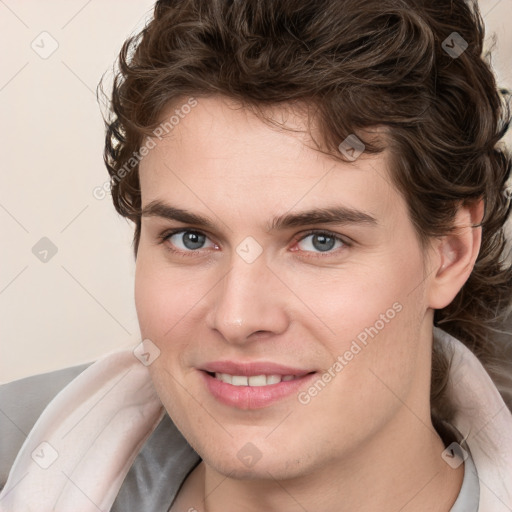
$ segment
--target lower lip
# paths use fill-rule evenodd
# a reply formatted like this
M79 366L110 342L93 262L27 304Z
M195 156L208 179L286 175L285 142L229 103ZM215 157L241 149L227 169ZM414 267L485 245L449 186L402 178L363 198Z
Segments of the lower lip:
M204 371L200 371L209 391L217 400L226 405L242 409L258 409L266 407L295 393L315 377L315 373L309 374L290 381L286 381L265 386L235 386L221 381Z

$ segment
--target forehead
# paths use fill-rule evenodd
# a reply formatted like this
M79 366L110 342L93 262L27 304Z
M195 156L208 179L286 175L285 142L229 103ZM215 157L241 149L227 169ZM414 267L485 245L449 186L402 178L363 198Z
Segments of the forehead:
M152 201L172 198L173 203L193 204L205 212L205 204L221 206L226 211L231 204L233 214L257 215L269 210L277 214L295 207L308 208L328 203L366 210L383 216L404 206L400 195L392 183L388 168L389 154L387 150L377 155L362 154L353 162L344 162L316 150L312 137L319 141L317 129L301 111L288 107L273 107L268 113L276 123L284 124L285 129L265 123L251 111L224 97L197 98L197 106L181 109L178 102L161 114L162 126L174 116L172 124L168 123L164 135L154 139L155 147L143 159L140 165L141 190L143 206Z

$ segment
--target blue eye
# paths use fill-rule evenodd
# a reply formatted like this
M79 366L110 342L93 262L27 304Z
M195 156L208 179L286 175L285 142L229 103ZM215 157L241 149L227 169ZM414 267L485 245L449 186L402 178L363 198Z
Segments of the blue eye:
M200 253L200 249L211 248L216 249L220 248L213 242L202 232L195 230L194 229L183 229L176 230L162 234L159 238L162 243L167 243L167 249L172 252L184 256L196 253ZM328 231L317 231L311 231L296 241L296 245L301 252L312 253L311 256L318 256L336 254L336 249L340 249L352 245L336 234Z
M341 238L331 233L316 231L308 234L298 241L297 245L301 248L299 249L309 252L327 252L332 251L332 249L340 248L347 245ZM301 242L304 247L300 247Z
M205 247L204 245L207 238L203 233L191 230L180 230L167 234L164 238L165 241L169 241L173 245L182 251L194 251ZM215 247L215 244L211 243L210 247Z

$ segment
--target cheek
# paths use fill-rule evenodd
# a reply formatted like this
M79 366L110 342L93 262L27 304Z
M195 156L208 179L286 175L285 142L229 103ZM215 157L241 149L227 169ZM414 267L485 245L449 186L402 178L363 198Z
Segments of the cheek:
M383 255L378 261L339 274L339 279L320 279L313 283L304 283L304 301L310 304L321 319L326 333L321 339L330 356L332 363L338 361L338 365L332 370L336 375L334 388L338 390L336 394L330 397L334 403L344 403L345 407L358 409L358 404L370 404L372 409L378 406L387 395L393 401L389 391L379 378L393 389L407 388L413 378L418 356L417 343L421 321L425 308L424 286L418 286L413 279L422 273L422 262L420 254L409 254L409 258L398 259L394 254ZM344 394L349 388L353 394L351 398Z
M388 331L404 317L405 306L411 302L411 296L413 276L418 274L418 261L398 261L391 255L373 255L364 262L360 262L329 272L311 272L286 276L285 268L281 273L289 281L294 283L303 305L304 314L302 320L319 335L325 333L324 341L329 340L329 344L337 345L339 350L343 350L346 342L358 337L363 341L369 337L368 330L373 333ZM293 303L298 302L291 296ZM416 301L416 307L421 305Z
M346 325L338 324L338 329L346 333L328 346L333 359L329 367L323 368L325 374L330 372L335 376L324 386L315 384L300 396L301 404L306 403L304 412L314 431L344 432L344 438L332 443L333 450L343 445L353 446L382 430L387 423L394 417L407 401L421 368L415 340L419 339L417 323L413 319L415 312L404 307L399 311L395 310L387 316L388 324L383 320L375 320L375 312L386 314L387 309L373 308L368 304L371 314L363 310L351 310L352 316L347 315Z
M184 273L165 265L161 258L154 257L142 248L137 257L135 280L135 302L137 314L142 336L160 342L177 332L176 326L189 316L201 293L196 279L192 280Z
M181 358L190 340L188 336L192 328L193 305L197 302L197 292L195 287L191 287L182 274L170 268L158 258L142 247L137 257L135 280L135 304L142 338L151 340L160 350L159 357L148 367L156 390L168 411L180 423L181 411L190 410L193 404L187 402L188 395L180 393L180 387L175 378L181 374Z
M157 278L157 272L150 270L150 265L145 264L143 260L139 258L137 261L135 280L135 302L138 319L142 337L152 339L150 340L160 339L164 331L163 324L171 325L172 317L176 310L176 306L173 294L167 293L167 287L165 281Z

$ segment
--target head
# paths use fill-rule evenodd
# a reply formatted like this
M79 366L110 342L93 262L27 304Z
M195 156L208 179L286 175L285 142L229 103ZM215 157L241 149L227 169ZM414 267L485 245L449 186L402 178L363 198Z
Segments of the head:
M491 333L510 302L512 271L504 259L504 224L510 210L505 184L510 172L510 157L497 145L507 128L508 113L488 64L482 57L483 25L475 4L391 1L341 2L184 0L157 3L154 18L139 36L124 43L112 97L113 115L108 124L105 158L112 181L112 196L117 210L135 223L136 302L142 336L151 340L161 352L150 368L155 387L173 420L204 459L225 473L236 470L240 476L259 470L235 464L238 451L250 442L266 457L260 471L283 477L316 467L377 439L380 432L412 419L403 404L417 404L418 414L438 422L450 419L451 409L442 392L450 363L432 342L432 327L437 324L463 341L485 360L491 346ZM238 397L239 408L220 403L204 390L213 361L271 362L309 373L293 398L263 409L249 397Z

